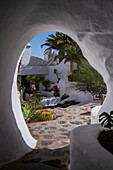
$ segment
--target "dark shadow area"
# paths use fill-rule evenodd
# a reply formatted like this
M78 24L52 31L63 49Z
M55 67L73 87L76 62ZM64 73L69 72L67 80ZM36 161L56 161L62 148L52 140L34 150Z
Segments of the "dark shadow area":
M113 130L105 131L105 130L101 132L100 133L98 137L98 140L101 145L108 151L112 154L113 154Z
M70 106L79 104L81 102L75 102L77 101L71 102L72 101L68 101L63 104L58 104L54 106L47 106L47 108L49 108L53 109L58 107L65 108ZM45 106L45 108L46 108L46 107Z
M51 149L44 148L42 149L38 149L38 144L36 148L31 152L27 154L18 160L3 167L0 170L18 170L27 170L31 169L36 170L53 170L57 169L56 170L60 169L63 170L67 170L67 169L69 165L70 160L69 159L69 145L65 147L51 150Z
M86 112L84 113L79 114L81 115L85 115L83 116L87 115L85 116L89 115L90 117L91 112Z

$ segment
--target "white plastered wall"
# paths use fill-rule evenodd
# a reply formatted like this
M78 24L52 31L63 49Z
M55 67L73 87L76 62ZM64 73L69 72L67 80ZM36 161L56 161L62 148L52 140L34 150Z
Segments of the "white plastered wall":
M1 166L18 158L32 149L35 145L36 141L31 137L23 118L20 108L19 100L17 100L16 90L16 86L15 71L19 57L26 44L34 37L38 34L42 32L49 31L59 31L65 33L73 38L80 46L82 50L84 55L89 61L93 67L99 71L104 78L107 85L108 91L106 99L104 103L100 112L113 110L112 98L113 94L113 68L113 56L112 58L113 50L113 13L112 11L113 1L107 1L99 0L101 1L91 0L93 1L88 0L84 1L84 0L75 1L63 0L64 1L59 0L55 1L49 0L48 1L44 0L21 0L17 1L13 0L8 0L4 1L0 1L0 80L1 78L0 87L0 152L0 166ZM12 106L12 86L14 82L15 94Z

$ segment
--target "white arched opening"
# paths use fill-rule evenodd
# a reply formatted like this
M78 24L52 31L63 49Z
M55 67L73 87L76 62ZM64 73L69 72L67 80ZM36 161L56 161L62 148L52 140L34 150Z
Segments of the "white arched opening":
M27 43L28 42L39 33L47 31L56 31L62 32L68 35L76 41L79 45L84 55L88 60L93 67L103 76L108 88L108 93L105 101L100 112L105 111L109 112L109 111L113 110L112 99L113 94L112 87L113 78L112 77L113 73L112 64L112 35L113 37L112 31L113 27L112 18L112 14L105 17L100 7L105 6L105 13L109 13L108 11L113 6L112 2L105 4L101 1L101 3L95 2L95 0L91 1L69 1L65 0L65 3L59 0L54 2L50 0L46 1L36 1L38 0L30 1L25 0L23 1L12 1L10 2L7 0L7 2L0 2L1 13L0 24L0 34L1 32L0 41L0 53L1 51L0 60L0 76L1 80L0 87L0 131L1 135L0 146L0 166L17 159L35 147L36 142L31 136L24 121L22 114L20 110L20 106L19 102L16 98L16 85L15 70L18 60L18 58ZM13 96L13 101L16 105L12 107L12 98ZM12 83L13 85L13 91L12 88Z

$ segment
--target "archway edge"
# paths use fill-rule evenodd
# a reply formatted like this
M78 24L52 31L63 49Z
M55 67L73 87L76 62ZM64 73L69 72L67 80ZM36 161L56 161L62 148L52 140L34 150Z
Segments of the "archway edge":
M18 114L16 110L12 107L11 100L11 94L12 86L15 70L16 65L19 57L25 45L35 36L39 33L46 31L60 31L65 33L73 38L80 46L85 56L89 61L104 77L107 85L112 81L110 75L111 73L112 75L111 66L109 68L109 60L112 53L112 41L110 41L106 44L101 42L105 42L106 39L110 40L111 35L112 37L113 27L112 14L107 16L103 14L103 8L105 13L109 13L110 9L112 8L113 2L107 2L107 4L104 4L103 0L98 2L94 0L92 1L88 0L84 2L83 0L77 1L71 1L65 0L63 1L59 0L54 2L51 0L46 1L42 0L38 0L30 1L26 0L14 1L15 0L10 1L6 0L6 1L0 3L0 12L2 17L0 19L0 34L1 32L0 41L0 49L1 53L0 60L0 79L1 77L0 92L1 96L0 97L0 131L1 135L0 146L1 153L0 158L0 165L2 165L18 158L29 151L34 146L36 141L31 137L29 132L23 123L18 127L16 120L14 115ZM108 100L110 104L110 96L112 88L111 83L110 85L110 89L106 101ZM21 113L21 117L16 118L23 122L23 118ZM104 104L106 110L110 110L109 109L106 104ZM26 132L27 131L23 140L24 131L26 128ZM17 108L19 108L19 103L17 100ZM113 107L111 102L110 109ZM29 141L30 137L31 139L30 143ZM109 24L110 18L111 20ZM32 142L34 143L32 146Z

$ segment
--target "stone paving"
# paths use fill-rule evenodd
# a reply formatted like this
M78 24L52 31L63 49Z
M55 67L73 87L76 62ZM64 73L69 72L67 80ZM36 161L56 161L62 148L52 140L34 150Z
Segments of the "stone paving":
M14 166L18 167L20 165L24 167L27 164L32 165L30 164L35 164L35 167L37 164L37 169L39 164L50 166L54 169L55 168L63 170L65 170L68 168L70 160L69 151L69 147L70 141L69 136L71 131L75 128L79 126L90 124L90 117L91 109L97 105L99 104L94 104L90 103L82 106L76 106L76 105L65 108L58 107L54 109L54 115L56 116L56 120L39 122L34 123L30 123L29 122L28 127L33 137L38 140L36 148L30 153L27 154L22 158L16 162L16 166L14 162ZM47 109L50 110L52 109Z
M88 105L80 106L70 106L66 108L55 108L54 111L55 112L54 114L57 118L56 120L48 121L33 123L29 123L28 126L31 133L34 138L38 140L38 148L42 148L55 149L63 147L69 145L69 137L70 131L79 126L89 124L90 122L90 114L91 108L95 106L97 104L86 104ZM54 110L52 109L47 109L50 110Z
M40 157L40 161L39 162L48 164L54 166L59 167L57 168L62 169L68 167L69 163L69 148L70 140L69 136L71 131L75 128L79 126L90 124L90 117L91 109L97 105L99 104L94 104L90 103L82 106L70 106L66 108L63 108L59 107L54 109L54 115L55 115L57 119L56 120L48 121L33 123L28 124L29 129L33 137L38 140L37 146L38 152L38 154L34 153L32 154L35 155L34 159L38 157L36 156ZM52 109L47 109L50 110Z

